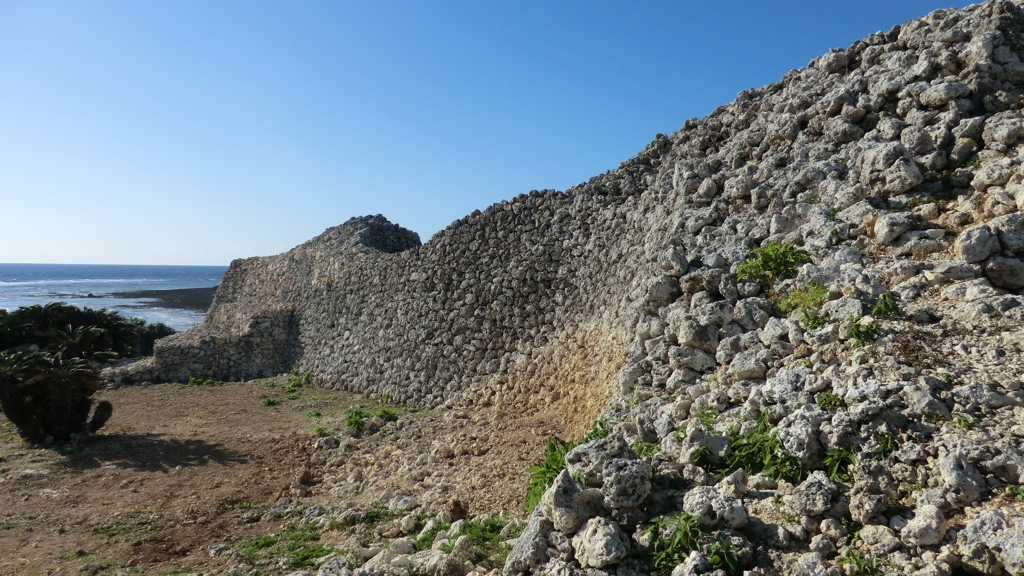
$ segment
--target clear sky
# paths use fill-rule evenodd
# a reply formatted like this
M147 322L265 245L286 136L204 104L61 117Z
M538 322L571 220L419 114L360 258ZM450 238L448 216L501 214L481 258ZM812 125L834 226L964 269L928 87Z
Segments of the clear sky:
M163 264L226 264L233 258L280 253L353 216L379 213L420 234L422 241L467 213L536 188L565 189L610 169L637 153L658 133L677 131L683 122L731 101L741 89L765 85L825 52L949 4L936 0L890 0L767 2L665 0L281 1L173 0L0 2L0 262Z

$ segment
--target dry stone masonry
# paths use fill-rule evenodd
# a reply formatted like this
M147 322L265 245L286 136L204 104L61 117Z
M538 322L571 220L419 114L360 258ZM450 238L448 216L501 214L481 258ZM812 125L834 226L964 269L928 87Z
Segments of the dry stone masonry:
M631 575L650 572L649 558L661 548L651 525L688 514L705 529L700 544L670 570L672 576L725 573L724 548L751 574L828 575L883 573L925 575L1024 573L1024 358L1024 10L1009 1L992 0L960 10L940 10L825 55L769 86L742 91L735 101L656 139L633 159L564 193L538 190L458 220L426 243L380 216L356 218L280 256L234 261L202 326L157 342L155 358L107 373L116 382L255 377L297 368L311 371L316 382L415 407L450 405L560 406L577 438L601 415L612 434L576 447L509 552L504 574ZM737 273L753 248L789 242L810 256L791 277L769 286ZM354 573L410 575L409 565L382 557ZM761 463L728 470L738 450L754 447L772 456ZM786 308L785 297L812 293L821 301Z

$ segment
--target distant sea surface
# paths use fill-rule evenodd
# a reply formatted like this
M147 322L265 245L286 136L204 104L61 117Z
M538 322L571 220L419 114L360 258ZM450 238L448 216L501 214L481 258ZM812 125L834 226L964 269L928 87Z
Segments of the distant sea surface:
M81 307L105 308L129 317L140 317L149 322L161 322L177 330L184 330L202 322L206 312L188 309L159 307L154 298L130 298L113 295L122 292L203 288L217 286L227 269L227 266L92 265L25 264L0 264L0 308L13 310L19 307L60 301Z

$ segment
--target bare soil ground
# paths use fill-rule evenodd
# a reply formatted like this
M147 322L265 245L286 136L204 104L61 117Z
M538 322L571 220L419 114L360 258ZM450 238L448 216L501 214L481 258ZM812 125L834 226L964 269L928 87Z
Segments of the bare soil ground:
M95 398L113 402L115 415L97 435L64 445L32 447L20 442L11 424L0 415L0 575L83 574L176 574L217 571L230 563L229 559L211 558L206 548L215 543L231 543L280 531L282 520L260 520L260 516L289 489L299 473L310 465L312 427L340 430L348 407L370 404L355 394L302 387L297 397L255 381L208 386L165 384L100 391ZM348 441L350 453L331 473L362 466L366 476L345 495L336 490L340 478L314 485L304 504L354 504L386 488L419 495L423 504L438 504L451 497L462 499L474 514L512 511L525 493L528 465L542 458L548 435L563 431L555 418L536 413L525 419L515 412L491 409L470 415L440 411L402 413L401 422L389 431ZM372 477L392 467L380 465L401 453L436 453L437 440L450 447L450 452L431 459L444 491L429 491L420 477ZM266 397L280 401L275 407L260 404ZM337 534L324 540L340 542L345 535Z

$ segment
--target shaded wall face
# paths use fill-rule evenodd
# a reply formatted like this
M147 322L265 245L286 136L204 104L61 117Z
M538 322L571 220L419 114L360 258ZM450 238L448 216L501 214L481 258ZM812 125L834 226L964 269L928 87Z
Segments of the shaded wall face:
M235 261L222 283L206 321L195 329L160 342L153 366L138 378L177 380L196 378L260 377L294 367L312 372L318 384L387 397L393 402L414 406L433 406L462 394L487 402L525 399L602 398L581 402L589 406L601 405L621 361L638 308L628 302L636 284L652 274L640 272L649 227L632 217L624 196L571 196L546 191L494 206L454 224L427 245L391 255L363 248L340 254L318 248L313 241L284 255ZM562 380L572 381L575 392L554 391ZM588 350L593 349L592 367L587 365Z

